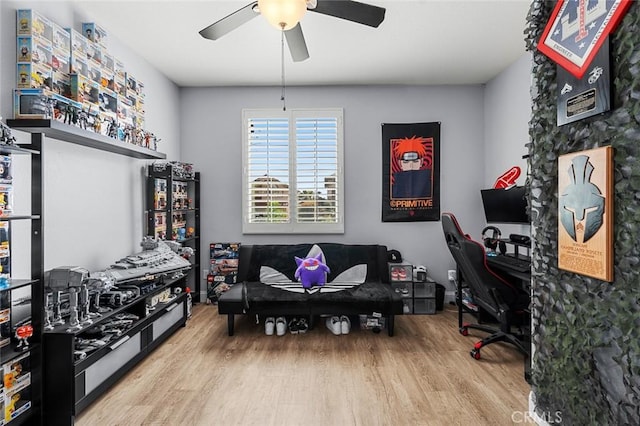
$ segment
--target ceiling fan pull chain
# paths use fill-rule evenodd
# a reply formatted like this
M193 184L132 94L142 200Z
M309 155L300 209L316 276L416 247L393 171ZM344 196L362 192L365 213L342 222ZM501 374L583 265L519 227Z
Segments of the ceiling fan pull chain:
M280 24L282 25L281 34L281 99L283 103L283 111L286 111L285 92L285 74L284 51L284 24Z

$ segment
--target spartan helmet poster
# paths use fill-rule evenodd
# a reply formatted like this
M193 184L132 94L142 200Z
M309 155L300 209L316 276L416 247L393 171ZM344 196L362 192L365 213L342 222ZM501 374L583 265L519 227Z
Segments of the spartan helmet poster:
M439 185L440 151L440 123L435 121L430 123L398 124L382 123L383 155L383 181L382 222L392 222L435 221L440 220L440 189Z
M560 156L558 164L558 215L559 219L558 232L558 268L607 281L613 281L613 254L612 239L613 225L612 152L612 147L604 147Z

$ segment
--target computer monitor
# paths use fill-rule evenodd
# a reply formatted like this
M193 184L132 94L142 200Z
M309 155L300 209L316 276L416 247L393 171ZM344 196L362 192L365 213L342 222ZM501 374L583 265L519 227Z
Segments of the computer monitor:
M481 190L481 194L487 223L530 223L530 221L525 194L525 187L521 186L516 186L506 189L485 189Z

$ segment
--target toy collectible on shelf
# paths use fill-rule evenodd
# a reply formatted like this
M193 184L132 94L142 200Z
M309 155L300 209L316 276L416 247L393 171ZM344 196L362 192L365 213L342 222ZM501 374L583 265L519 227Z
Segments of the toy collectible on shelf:
M10 244L8 236L9 236L9 221L1 221L0 224L0 278L4 278L6 279L10 278L10 267L11 263L10 258Z
M129 143L155 150L159 140L152 132L145 130L144 84L127 72L123 63L108 52L106 31L96 23L83 23L81 32L71 28L64 28L31 9L18 9L16 13L16 89L14 93L14 119L53 119Z
M11 185L0 185L0 210L2 214L11 213L13 209L13 189Z
M166 230L167 232L166 223L166 212L154 212L155 230L155 237L159 239L166 239Z
M82 25L82 31L85 37L89 39L101 47L106 48L108 35L106 31L102 27L95 23L91 22L83 22Z
M12 175L12 157L9 155L0 155L0 183L5 184L11 184L13 180Z
M4 406L4 420L5 424L16 418L31 407L31 376L29 360L30 360L30 353L26 352L19 357L3 365Z

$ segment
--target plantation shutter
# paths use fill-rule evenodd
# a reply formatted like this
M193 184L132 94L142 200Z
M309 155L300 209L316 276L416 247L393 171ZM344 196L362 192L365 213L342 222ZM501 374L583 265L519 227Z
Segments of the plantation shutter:
M249 223L287 223L290 219L289 196L289 118L249 118L248 123L248 156L247 161L248 187L246 193L249 208L247 214Z
M295 118L296 158L296 186L297 190L296 199L296 222L301 223L337 223L338 219L337 185L338 165L338 121L336 117L321 118L305 117Z
M255 110L243 109L243 174L242 189L243 233L270 233L275 234L298 233L344 233L343 132L342 109L327 109Z

